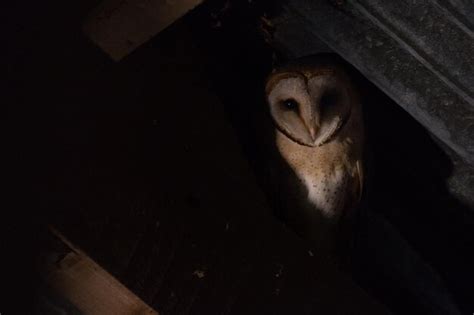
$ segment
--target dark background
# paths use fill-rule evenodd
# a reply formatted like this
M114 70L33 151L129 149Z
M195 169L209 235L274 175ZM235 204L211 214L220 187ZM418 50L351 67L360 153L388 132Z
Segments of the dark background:
M113 62L81 33L81 23L95 1L46 2L9 3L2 13L5 24L2 54L6 119L3 125L6 191L2 213L3 291L2 304L13 313L36 303L39 277L34 270L37 253L41 250L47 224L54 224L133 291L163 314L266 313L344 313L344 303L332 303L340 298L340 275L317 273L328 263L315 261L306 253L310 246L274 216L279 200L274 195L274 181L268 161L272 159L271 128L263 98L263 82L274 65L285 61L285 55L264 42L259 18L266 3L236 4L224 11L218 1L211 1L163 32L119 63ZM444 184L453 164L434 139L401 108L366 80L351 65L346 65L361 91L366 116L368 139L368 186L354 234L353 275L357 283L396 313L439 314L457 313L471 314L474 309L474 272L474 217L472 211L450 196ZM191 275L196 268L205 270L209 275L205 282L194 282ZM364 310L364 303L357 301L358 294L345 287L351 296L344 297ZM282 269L286 277L274 278ZM316 283L330 283L330 289Z

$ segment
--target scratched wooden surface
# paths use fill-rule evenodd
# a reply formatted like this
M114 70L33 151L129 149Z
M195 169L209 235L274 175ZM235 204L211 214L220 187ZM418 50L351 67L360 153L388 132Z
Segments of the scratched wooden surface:
M73 244L54 228L49 226L50 234L49 250L45 250L40 263L40 274L46 286L54 292L73 309L89 315L127 315L131 314L150 315L158 315L158 313L145 303L80 249ZM43 297L49 297L45 293ZM62 308L66 305L61 303ZM41 303L43 306L48 303Z
M126 56L142 44L147 41L201 3L201 0L164 1L163 0L143 1L104 0L91 13L84 25L84 30L89 37L100 47L115 60L119 60Z

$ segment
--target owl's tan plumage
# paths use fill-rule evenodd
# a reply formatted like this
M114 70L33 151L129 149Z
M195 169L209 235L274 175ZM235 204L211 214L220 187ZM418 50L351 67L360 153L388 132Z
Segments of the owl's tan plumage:
M356 206L362 193L363 173L363 164L362 157L364 141L363 122L361 108L357 94L344 70L332 61L315 56L297 61L272 73L267 80L266 89L267 100L273 120L276 126L275 137L276 145L281 156L295 174L298 184L288 188L299 195L298 203L288 210L294 212L291 216L297 221L300 234L312 240L319 248L334 251L341 218Z

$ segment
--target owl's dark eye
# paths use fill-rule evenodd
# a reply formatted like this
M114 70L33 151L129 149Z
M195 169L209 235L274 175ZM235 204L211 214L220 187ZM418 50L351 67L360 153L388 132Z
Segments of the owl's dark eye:
M320 106L322 107L326 107L335 105L337 101L338 96L336 91L326 91L322 96L320 100Z
M287 99L282 102L283 107L288 110L297 110L298 108L298 103L293 99Z

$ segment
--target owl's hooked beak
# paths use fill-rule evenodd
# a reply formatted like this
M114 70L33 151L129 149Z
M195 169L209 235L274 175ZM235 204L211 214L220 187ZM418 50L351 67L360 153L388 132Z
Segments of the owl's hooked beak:
M319 123L317 117L314 113L309 114L311 115L304 115L304 117L301 117L305 126L308 131L311 138L311 142L313 143L315 142L317 138L317 134L319 131ZM309 116L309 119L305 118Z
M309 129L310 134L311 136L311 140L314 142L316 139L316 128L314 126L310 126Z

